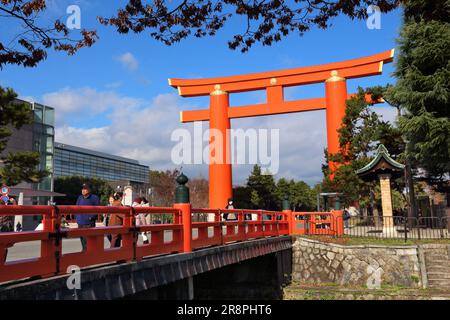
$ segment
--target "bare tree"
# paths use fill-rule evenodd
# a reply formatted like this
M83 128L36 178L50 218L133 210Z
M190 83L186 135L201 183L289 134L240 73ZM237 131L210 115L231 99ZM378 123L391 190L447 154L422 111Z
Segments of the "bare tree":
M190 201L192 205L192 207L197 208L208 208L209 206L209 185L208 180L207 180L203 178L198 178L188 182L188 186L190 190Z
M172 207L175 199L175 191L177 184L176 179L179 174L179 170L173 169L175 170L157 171L150 171L150 183L152 190L152 206L167 207Z
M47 7L45 0L34 0L30 1L18 0L0 0L0 21L12 21L21 25L22 31L16 34L11 33L11 39L1 39L0 44L0 68L7 64L22 65L26 67L34 67L40 62L46 59L48 49L52 48L57 51L63 51L70 55L75 54L80 48L92 46L98 38L96 31L82 29L79 36L76 39L69 36L70 31L66 25L58 19L51 21L45 21L44 12Z
M213 36L235 17L241 18L242 31L234 36L228 43L229 48L234 49L239 48L243 52L247 51L256 41L268 46L291 33L302 35L314 27L325 29L331 26L331 19L342 13L352 19L367 19L367 8L371 5L376 5L384 13L395 9L400 4L400 0L261 0L198 0L194 1L182 0L174 1L152 0L129 0L125 7L119 9L116 15L110 18L98 17L100 23L115 27L119 33L127 33L131 31L137 34L150 29L150 36L167 45L172 45L192 35L198 37Z

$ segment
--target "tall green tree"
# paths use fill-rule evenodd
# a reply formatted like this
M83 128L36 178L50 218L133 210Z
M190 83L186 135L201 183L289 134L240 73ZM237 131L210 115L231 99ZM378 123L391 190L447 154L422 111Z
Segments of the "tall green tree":
M303 181L294 181L293 179L289 181L284 178L278 180L276 187L276 193L278 201L278 207L281 208L281 204L285 196L287 196L292 210L297 211L310 211L314 210L315 206L315 201L316 197L314 191Z
M19 130L25 125L33 123L33 114L30 106L24 103L18 103L16 99L18 95L11 89L5 89L0 87L0 175L0 184L11 186L17 185L23 181L33 183L38 183L49 174L48 171L37 169L39 162L39 153L35 152L16 152L14 153L5 151L9 138L12 134L13 129Z
M276 183L273 176L268 172L263 174L260 166L255 165L247 181L246 186L237 187L233 189L236 208L242 208L272 210L281 210L283 200L287 195L292 210L312 211L315 207L315 192L303 181L288 180L284 178L279 179Z
M251 199L252 199L252 191L249 187L245 186L237 186L233 188L233 196L234 204L235 208L244 209L252 209L253 207Z
M413 167L423 169L425 181L439 189L448 191L448 176L450 172L450 56L450 1L446 0L429 1L419 0L405 1L405 12L404 23L398 40L399 46L396 67L394 74L398 79L395 85L389 88L385 95L386 99L402 111L402 115L399 120L399 127L407 142L405 155Z
M276 187L275 181L272 174L268 172L262 174L261 167L257 165L255 165L247 181L247 186L251 191L251 201L254 208L268 210L275 210L278 208L276 194L275 195Z
M394 86L371 88L359 92L358 96L348 101L343 127L340 131L341 152L329 158L341 164L333 181L326 177L323 187L328 191L343 192L346 204L359 197L360 203L368 203L367 195L368 187L375 189L375 185L364 183L354 174L355 169L360 168L370 160L371 154L378 143L383 143L394 158L415 168L412 173L425 172L424 179L442 191L447 189L450 164L449 152L450 148L449 103L450 30L449 25L450 1L446 0L431 1L417 0L406 0L402 2L404 9L404 24L398 41L400 46L394 75L399 79ZM392 106L397 108L398 120L395 124L385 122L367 108L362 93L372 93L374 98L382 97ZM404 196L398 192L404 188L404 181L398 179L393 181L394 187L393 193ZM328 166L323 166L324 173L328 178Z

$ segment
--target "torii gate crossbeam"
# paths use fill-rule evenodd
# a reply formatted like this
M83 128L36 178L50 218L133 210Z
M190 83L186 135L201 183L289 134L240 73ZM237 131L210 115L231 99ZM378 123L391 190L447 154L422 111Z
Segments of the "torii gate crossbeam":
M341 127L346 107L345 101L353 95L347 95L346 80L350 79L377 75L381 74L384 63L389 63L393 61L394 49L370 56L356 59L322 65L243 75L202 79L169 79L169 85L178 89L180 96L189 97L210 95L210 108L205 110L184 111L180 113L181 122L210 121L210 129L220 130L224 138L223 144L225 148L229 148L229 139L230 119L308 111L326 109L328 153L333 154L339 152L339 138L337 130ZM223 163L209 163L209 208L225 208L228 199L232 197L232 183L231 164L226 157L230 154L229 150L223 150ZM318 98L290 101L284 101L284 87L312 84L325 82L325 98ZM266 89L267 103L235 107L229 107L229 94ZM336 164L329 162L331 172L336 169Z

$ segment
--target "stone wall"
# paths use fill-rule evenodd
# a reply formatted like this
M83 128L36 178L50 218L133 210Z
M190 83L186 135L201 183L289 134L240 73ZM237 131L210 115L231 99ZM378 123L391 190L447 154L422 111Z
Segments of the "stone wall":
M298 237L293 239L293 261L292 280L300 283L313 284L334 283L340 285L373 286L374 288L380 285L390 285L412 287L422 287L421 265L417 246L386 246L368 245L346 246L328 243Z

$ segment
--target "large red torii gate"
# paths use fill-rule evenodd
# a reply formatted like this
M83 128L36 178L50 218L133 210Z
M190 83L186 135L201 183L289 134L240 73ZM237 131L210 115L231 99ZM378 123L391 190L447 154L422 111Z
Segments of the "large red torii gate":
M331 155L339 152L339 138L337 130L341 127L342 119L345 115L346 101L351 95L347 95L346 80L350 79L378 75L382 73L383 64L393 62L394 49L370 56L356 59L322 65L243 75L203 79L169 79L169 85L178 89L179 95L185 97L203 96L210 95L210 108L205 110L184 111L180 113L181 122L210 121L210 129L215 129L222 133L224 149L222 153L223 161L219 163L209 162L209 208L226 208L228 198L232 198L232 168L229 160L230 150L229 135L230 119L319 110L326 109L327 135L328 151ZM325 98L318 98L290 101L285 101L283 87L311 84L325 82ZM229 93L248 92L246 91L266 90L268 103L245 106L229 107ZM330 171L335 170L336 165L329 161Z

